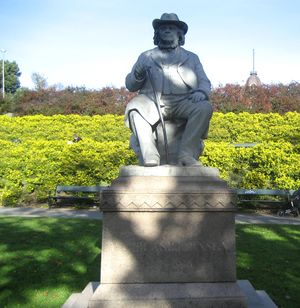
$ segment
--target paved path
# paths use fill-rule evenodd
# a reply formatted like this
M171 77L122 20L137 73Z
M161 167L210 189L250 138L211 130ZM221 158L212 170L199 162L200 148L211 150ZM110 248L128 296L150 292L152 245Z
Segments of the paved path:
M275 215L259 214L243 214L239 213L237 214L236 215L236 223L247 224L283 224L296 225L300 225L300 218L291 216L281 217Z
M12 208L0 207L0 216L10 216L33 217L42 217L73 218L96 219L102 219L102 214L97 208L93 209L85 210L60 209L33 208L27 208L29 207L21 208L23 207Z
M0 216L10 216L33 217L46 217L69 218L98 219L102 219L102 213L97 209L82 210L62 209L55 209L33 208L12 208L0 207ZM279 217L274 215L260 214L245 214L237 213L236 216L236 223L253 224L279 224L300 225L300 217L294 217L290 216L284 217Z

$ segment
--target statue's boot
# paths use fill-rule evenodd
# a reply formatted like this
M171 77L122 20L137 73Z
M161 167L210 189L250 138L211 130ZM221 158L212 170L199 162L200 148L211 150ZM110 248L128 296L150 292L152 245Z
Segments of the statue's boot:
M203 166L201 162L192 157L188 156L183 156L178 158L178 165L181 166Z

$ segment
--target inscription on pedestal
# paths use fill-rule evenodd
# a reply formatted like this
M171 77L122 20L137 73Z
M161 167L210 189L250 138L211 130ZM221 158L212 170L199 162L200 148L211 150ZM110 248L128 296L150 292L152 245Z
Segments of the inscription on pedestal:
M160 282L192 282L235 281L234 213L228 212L192 212L188 213L174 212L169 213L159 212L122 212L121 214L113 212L106 212L104 216L103 237L104 235L102 262L101 281L107 283L140 283L145 282L149 283Z

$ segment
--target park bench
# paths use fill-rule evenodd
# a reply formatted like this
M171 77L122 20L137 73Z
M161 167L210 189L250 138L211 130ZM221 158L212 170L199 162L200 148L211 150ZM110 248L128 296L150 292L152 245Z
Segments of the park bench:
M292 193L295 191L291 190L286 190L256 189L235 189L238 200L238 204L250 204L256 207L257 206L265 208L274 208L280 206L286 205L290 202Z
M53 196L50 191L48 199L48 204L49 208L53 207L73 205L92 206L98 206L100 201L100 192L106 188L106 186L79 186L75 185L71 186L58 185Z

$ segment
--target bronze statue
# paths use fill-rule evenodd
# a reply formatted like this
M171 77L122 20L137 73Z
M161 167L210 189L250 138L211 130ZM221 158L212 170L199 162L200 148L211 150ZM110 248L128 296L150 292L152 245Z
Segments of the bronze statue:
M203 148L203 141L207 136L210 120L213 112L209 99L211 84L205 73L197 55L181 47L185 41L185 35L188 30L187 24L179 19L175 13L164 13L160 19L153 20L154 36L154 43L157 47L142 53L126 78L126 86L129 91L138 91L138 95L131 100L127 106L125 113L125 121L133 133L132 146L139 157L141 164L145 166L157 166L163 163L185 166L198 166L202 164L198 160ZM170 158L160 149L159 142L165 142L165 150L170 151ZM162 136L161 131L163 131L164 139Z

